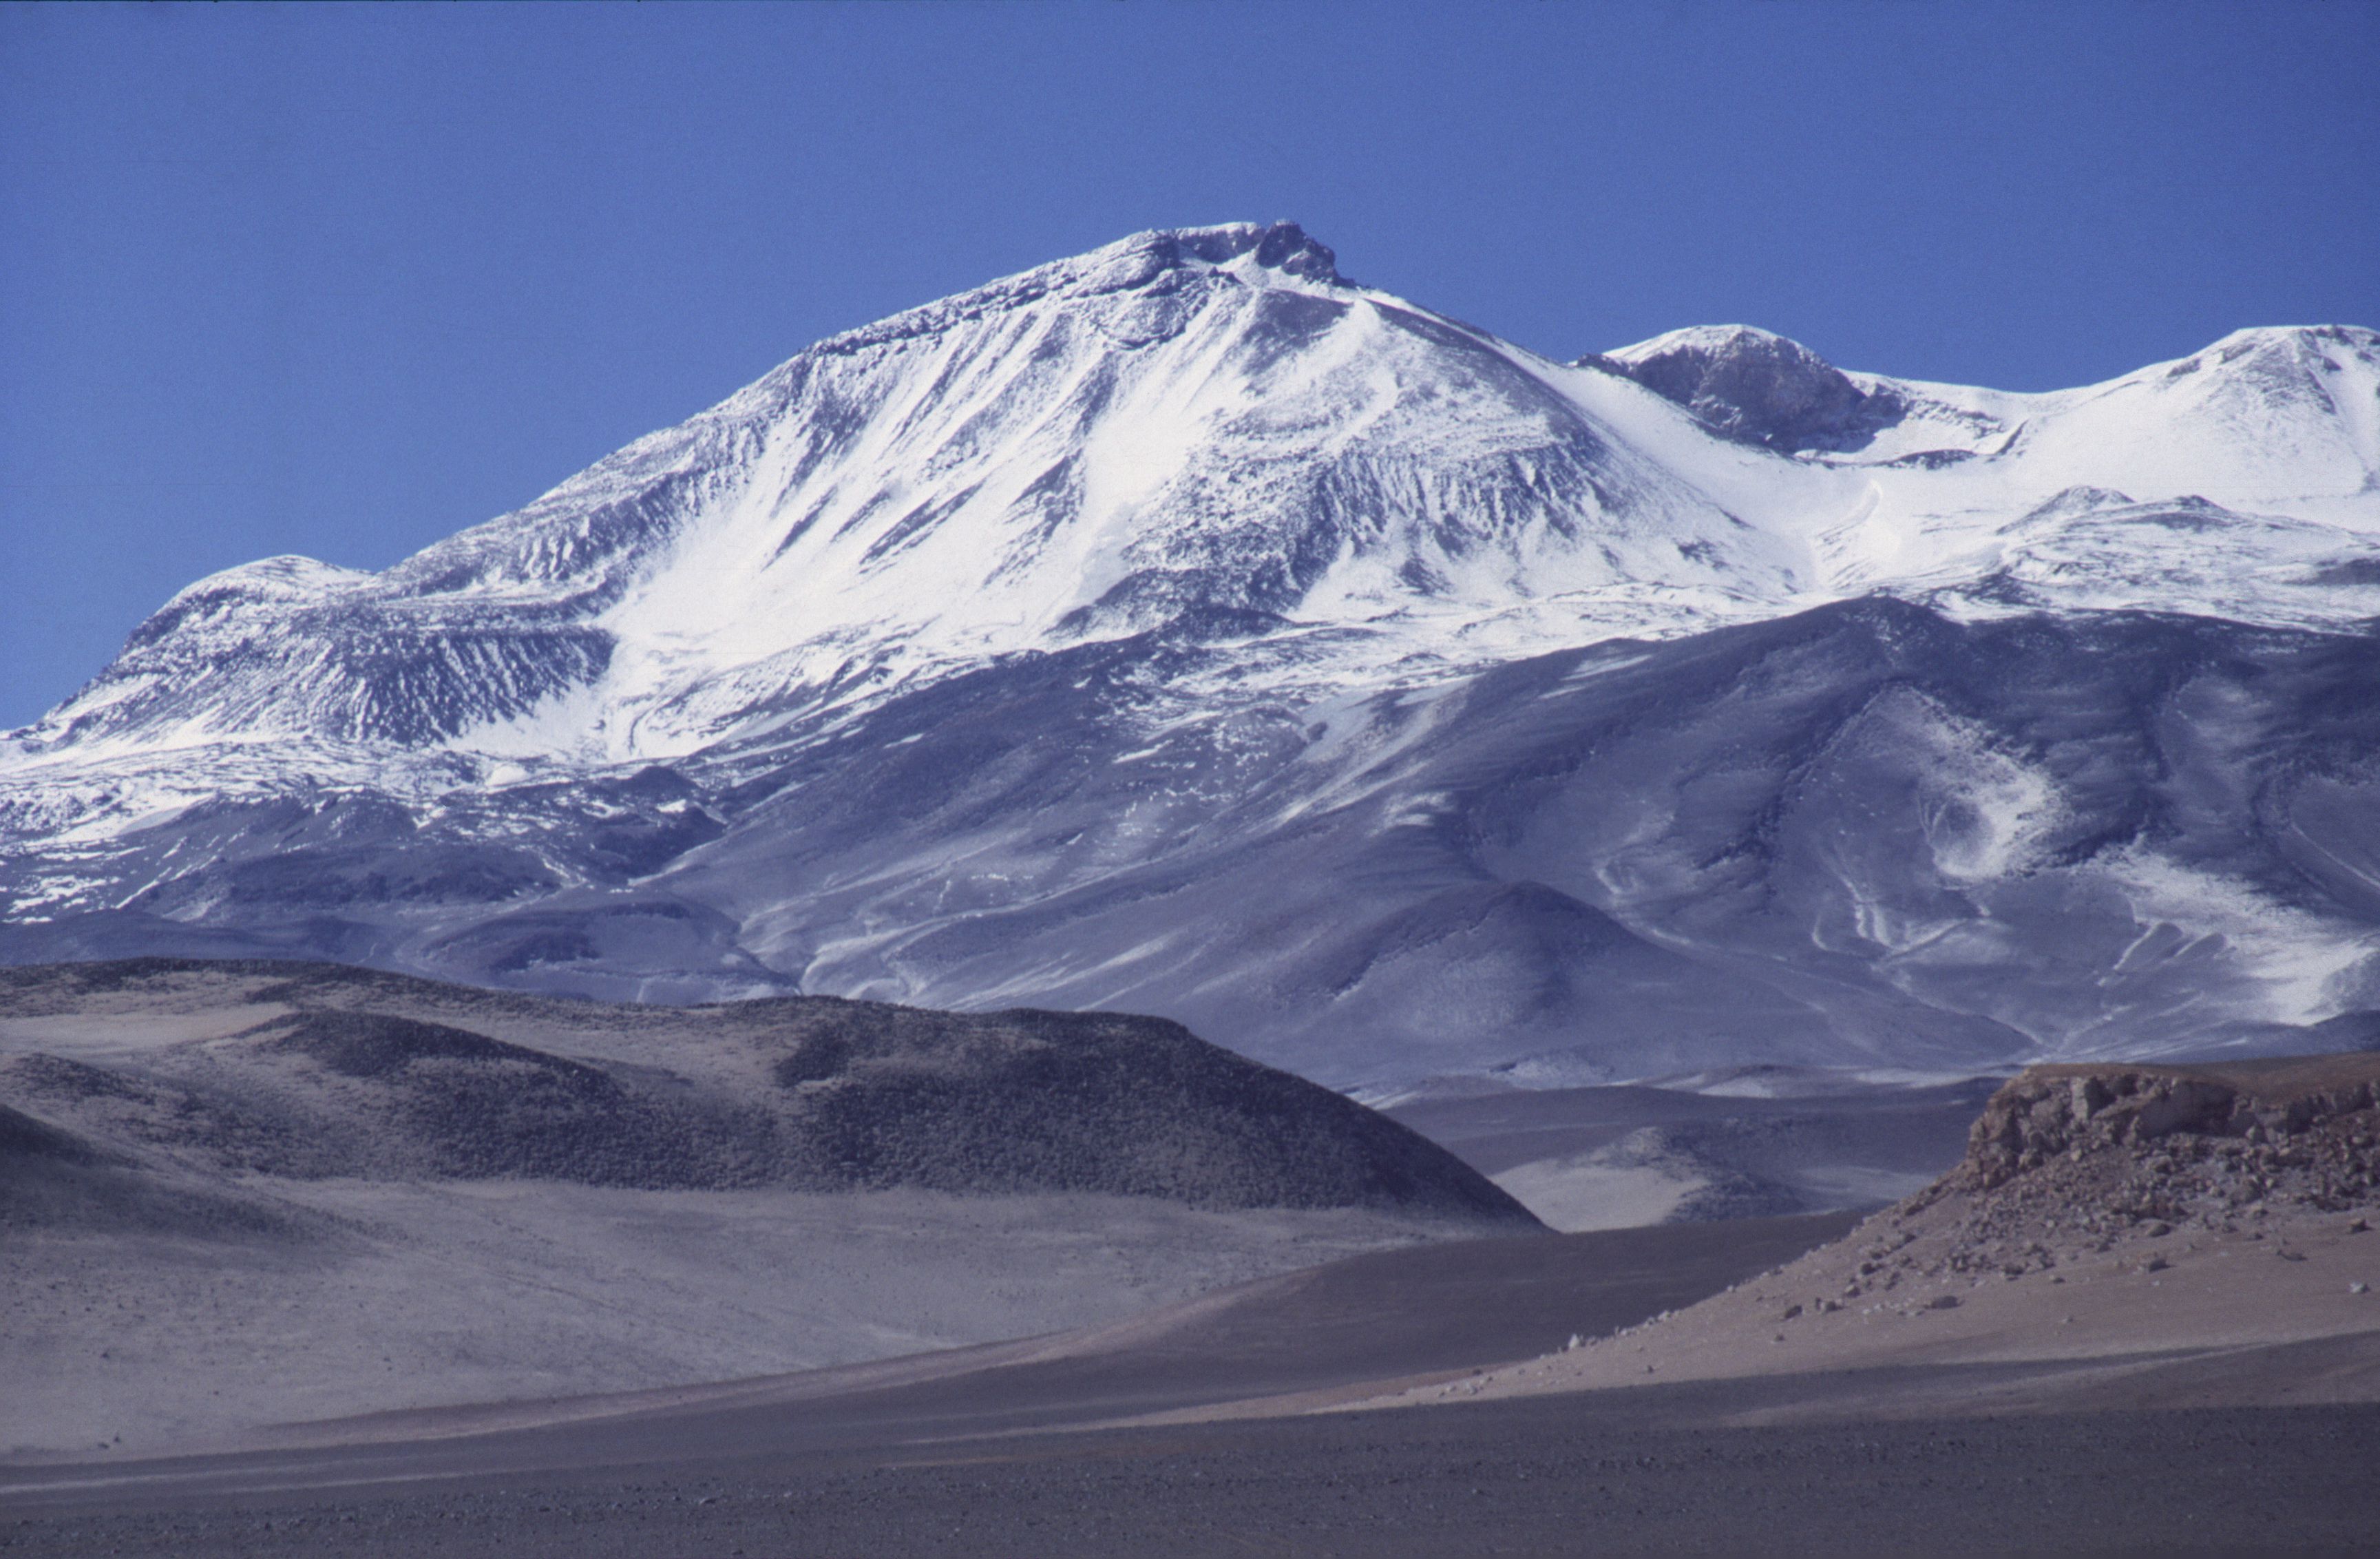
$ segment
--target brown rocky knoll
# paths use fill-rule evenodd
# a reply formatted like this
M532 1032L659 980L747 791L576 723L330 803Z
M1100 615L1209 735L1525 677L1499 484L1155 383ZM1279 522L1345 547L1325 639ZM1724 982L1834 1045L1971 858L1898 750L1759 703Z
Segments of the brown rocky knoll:
M1973 1128L1965 1160L1930 1188L1866 1220L1840 1239L1677 1313L1466 1382L1417 1385L1381 1400L1425 1401L1761 1376L1827 1376L1805 1403L1771 1403L1762 1418L1872 1416L1879 1412L2380 1401L2380 1054L2177 1066L2107 1064L2035 1066L1998 1090ZM1998 1366L1987 1391L1937 1367Z

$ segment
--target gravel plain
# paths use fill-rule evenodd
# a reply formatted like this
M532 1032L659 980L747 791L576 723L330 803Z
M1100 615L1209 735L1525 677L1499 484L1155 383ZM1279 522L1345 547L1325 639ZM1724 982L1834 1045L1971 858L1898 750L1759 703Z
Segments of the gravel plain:
M175 1554L193 1559L331 1553L455 1559L479 1555L1538 1555L1627 1553L2366 1553L2380 1524L2380 1479L2372 1478L2367 1449L2380 1434L2380 1407L2110 1413L1779 1428L1706 1428L1678 1424L1755 1407L1757 1393L1733 1386L1657 1388L1658 1402L1543 1398L1441 1408L791 1455L768 1451L643 1467L322 1491L0 1510L0 1551L14 1555Z
M1907 1366L1662 1383L1397 1408L1116 1426L1115 1419L1301 1390L1313 1397L1418 1369L1420 1385L1488 1379L1491 1362L1539 1354L1563 1325L1607 1331L1760 1273L1852 1222L1838 1216L1445 1244L1361 1256L1071 1336L609 1403L530 1405L504 1421L433 1414L327 1427L283 1450L173 1460L0 1467L0 1553L36 1555L1434 1555L1670 1553L2356 1553L2380 1527L2380 1481L2369 1474L2380 1405L2046 1411L2025 1400L2088 1374L2088 1360Z

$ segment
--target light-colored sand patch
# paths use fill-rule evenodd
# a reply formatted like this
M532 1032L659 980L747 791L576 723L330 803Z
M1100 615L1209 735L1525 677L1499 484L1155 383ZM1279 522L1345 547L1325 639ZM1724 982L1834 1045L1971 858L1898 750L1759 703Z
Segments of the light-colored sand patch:
M1706 1179L1656 1165L1613 1164L1605 1153L1596 1152L1534 1161L1490 1176L1495 1183L1556 1232L1573 1233L1656 1224L1669 1220L1691 1196L1709 1184Z
M151 1010L125 1002L118 1010L0 1017L0 1055L54 1049L96 1062L240 1033L289 1014L293 1009L283 1004L244 1003L193 1013Z
M1930 1173L1891 1170L1862 1165L1817 1165L1800 1169L1788 1182L1812 1204L1820 1209L1856 1209L1897 1201L1925 1188L1936 1176Z

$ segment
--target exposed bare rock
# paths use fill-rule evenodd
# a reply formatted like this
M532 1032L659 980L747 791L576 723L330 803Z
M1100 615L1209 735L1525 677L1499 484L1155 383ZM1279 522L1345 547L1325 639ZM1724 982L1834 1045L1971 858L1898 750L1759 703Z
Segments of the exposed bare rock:
M2010 1279L2113 1252L2144 1270L2163 1270L2168 1247L2212 1235L2253 1236L2260 1224L2287 1214L2335 1214L2380 1201L2380 1055L2361 1054L2192 1066L2071 1065L2032 1067L1995 1093L1971 1132L1968 1154L1957 1169L1885 1214L1844 1290L1846 1299L1875 1294L1895 1284L1972 1275Z
M2367 1054L2240 1062L2219 1066L2055 1066L2034 1067L1998 1092L1972 1130L1969 1155L1954 1182L1993 1187L2060 1155L2076 1156L2115 1144L2139 1145L2177 1134L2193 1138L2235 1138L2264 1141L2373 1108L2380 1059Z
M1940 1261L1949 1270L2034 1271L2055 1264L2055 1246L2095 1251L2192 1231L2239 1232L2244 1224L2287 1208L2337 1213L2380 1200L2380 1055L2359 1054L2182 1066L2119 1065L2033 1067L1999 1090L1972 1130L1968 1156L1955 1171L1897 1210L1905 1216L1936 1208L1957 1213Z

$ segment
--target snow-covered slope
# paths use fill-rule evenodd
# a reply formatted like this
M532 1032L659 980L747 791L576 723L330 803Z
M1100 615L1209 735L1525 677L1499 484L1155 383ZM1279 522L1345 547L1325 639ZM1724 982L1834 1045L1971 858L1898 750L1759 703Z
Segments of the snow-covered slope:
M1712 432L1824 469L1833 480L1829 517L1805 534L1818 593L1952 591L1972 605L2128 607L2202 613L2253 622L2341 626L2380 615L2373 548L2380 545L2380 333L2341 326L2240 331L2192 357L2082 389L2024 396L1840 371L1797 344L1744 326L1679 331L1580 365L1631 379L1688 407Z
M1986 456L2012 486L2054 489L2093 482L2170 497L2169 484L2225 501L2255 505L2369 497L2380 470L2380 335L2362 328L2330 326L2240 330L2188 359L2153 365L2103 384L2044 394L2016 394L1840 371L1797 343L1746 326L1693 327L1582 361L1652 387L1724 436L1834 465L1936 469Z
M2193 357L2082 390L2022 396L1841 372L1798 345L1743 327L1700 328L1566 365L1340 276L1330 250L1281 224L1148 233L818 344L719 406L377 576L286 557L224 572L177 594L74 700L0 743L0 958L154 950L307 952L497 982L668 998L801 988L975 1005L1026 1002L1135 1007L1189 1018L1216 1039L1344 1083L1519 1062L1619 1077L1779 1055L1881 1065L2235 1040L2357 1007L2374 905L2358 806L2370 733L2276 719L2278 705L2360 713L2368 622L2380 616L2380 335L2344 327L2241 332ZM2237 849L2176 855L2179 771L2204 775L2183 810L2239 831ZM2030 703L1985 696L1962 664L2020 664ZM1499 810L1524 793L1569 821L1549 834ZM2162 926L2197 952L2143 974ZM2107 925L2103 952L2071 955L2073 916ZM2189 631L2119 626L2142 612L2204 619ZM2145 678L2103 660L2164 655Z
M734 732L775 700L957 660L1132 632L1190 616L1254 612L1342 623L1402 611L1464 624L1543 598L1623 586L1780 601L1795 589L1796 544L1750 529L1560 393L1552 366L1335 274L1330 252L1288 225L1148 234L821 343L690 423L642 440L515 514L465 532L375 578L282 558L200 580L144 626L115 667L31 734L41 743L178 728L190 737L323 735L395 743L550 747L558 736L614 759L682 753Z

